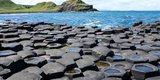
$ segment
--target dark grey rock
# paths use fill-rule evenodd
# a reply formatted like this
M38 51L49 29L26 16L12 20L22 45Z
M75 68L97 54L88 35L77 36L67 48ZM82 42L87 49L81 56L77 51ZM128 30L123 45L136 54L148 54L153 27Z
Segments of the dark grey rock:
M7 51L0 51L0 57L4 57L12 55L16 55L16 52L9 50L5 50Z
M20 40L20 38L6 38L8 39L3 39L3 42L8 43L19 42Z
M1 58L0 59L0 66L8 67L12 65L11 64L13 63L13 60L3 57Z
M7 33L3 34L3 37L6 38L10 38L19 37L19 34L17 33Z
M29 47L33 46L33 41L28 40L25 40L20 42L24 47Z
M83 76L82 71L78 68L74 68L69 70L68 69L65 73L65 76L70 77L68 78L72 80L73 78L82 77Z
M62 56L62 57L66 58L70 58L75 60L75 61L81 58L80 54L78 53L67 53Z
M44 74L43 70L42 70L38 67L29 67L27 68L23 70L21 70L27 72L32 73L43 76L44 78Z
M134 63L144 63L148 61L149 60L142 55L132 54L128 56L126 56L126 60L129 62Z
M17 53L17 54L23 58L27 58L35 56L35 53L32 51L28 50L24 50Z
M58 78L64 76L64 70L67 68L62 65L58 63L49 63L45 65L41 68L47 76L47 78L51 79L56 78Z
M66 50L67 53L80 53L78 54L83 55L83 52L81 48L75 47L68 47Z
M46 50L46 54L48 55L53 59L57 59L62 58L62 56L66 53L64 51L56 49L57 50Z
M106 57L106 60L110 62L116 62L121 61L125 61L125 57L122 55L121 55L117 54L119 55L115 54L114 56L110 57Z
M96 56L88 55L83 55L82 58L84 59L88 59L94 62L98 61L98 58L94 57Z
M133 65L132 70L131 68L132 75L133 75L135 79L145 79L149 77L159 76L158 75L158 68L156 66L146 63L142 63L144 64L137 64Z
M144 80L159 80L160 78L160 76L154 76L156 77L151 77Z
M119 78L126 79L127 75L126 77L126 71L125 70L112 67L102 70L106 78L111 77L115 77Z
M97 79L93 79L86 77L79 77L77 78L72 79L75 80L95 80Z
M47 62L44 58L40 57L32 57L28 58L24 59L24 60L27 65L34 66L42 67L43 65L47 63Z
M112 63L112 66L116 68L126 70L124 71L130 72L131 67L132 69L133 64L125 61L120 61L122 62L116 62Z
M79 69L80 68L82 71L83 72L87 70L93 70L97 71L98 69L93 61L92 61L88 59L79 59L81 60L77 60L76 63Z
M19 35L19 38L22 40L29 40L33 37L31 35L27 34L21 34L23 35Z
M92 49L94 53L92 54L94 55L102 60L106 59L107 56L113 56L114 55L113 51L112 51L106 47L102 46L97 46L99 47L95 47Z
M123 80L120 78L103 78L105 79L101 79L104 80Z
M10 76L11 72L11 70L9 69L2 69L4 68L0 66L0 76L3 76L1 77L6 78Z
M50 79L51 80L71 80L67 77L62 77L62 78Z
M46 51L44 50L34 50L34 53L38 56L46 55Z
M76 67L76 65L73 59L71 58L66 58L64 57L55 61L58 63L59 63L63 65L68 69L72 69Z
M18 52L16 51L20 51L24 48L23 47L20 43L2 43L2 47L7 50L12 50Z
M19 72L15 74L14 74L10 77L7 79L5 80L42 80L42 77L39 75L33 73L25 72Z
M47 45L47 43L41 43L43 42L39 43L34 43L34 47L37 48L45 48Z
M35 43L39 43L44 41L43 40L46 38L40 37L34 37L30 39Z
M89 71L86 71L82 74L86 77L87 77L98 80L101 80L105 77L103 73L94 71L87 70Z
M56 49L62 47L62 45L58 43L50 43L52 44L48 44L47 47L53 49L51 48L55 49L54 48Z

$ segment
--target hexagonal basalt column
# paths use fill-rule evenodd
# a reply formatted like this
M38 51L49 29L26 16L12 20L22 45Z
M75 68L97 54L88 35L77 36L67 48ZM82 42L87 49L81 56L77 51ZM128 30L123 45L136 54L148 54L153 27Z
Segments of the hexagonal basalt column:
M2 43L2 48L6 50L12 50L18 52L16 51L20 51L24 48L23 47L20 43Z
M126 71L125 70L112 67L108 68L102 70L106 78L111 77L115 77L119 78L126 79L127 75L126 77Z
M75 61L81 58L81 57L79 53L67 53L62 56L62 57L66 58L70 58L74 60Z
M5 80L42 80L42 77L39 75L33 73L25 72L19 72L15 74L14 74L10 77Z
M41 68L47 76L47 80L49 78L50 79L55 78L59 78L63 76L64 76L64 72L66 68L67 67L65 67L62 65L58 63L53 63L51 62L45 65Z
M58 59L62 58L62 56L66 53L64 51L56 49L57 50L46 50L46 54L50 56L52 59Z
M82 77L83 76L82 71L78 68L74 68L70 70L68 70L65 72L65 76L69 77L71 79L79 77Z
M95 63L96 65L99 69L100 70L111 67L111 63L110 63L106 61L98 61Z
M97 46L99 47L95 47L91 50L93 50L93 55L94 55L100 59L101 60L105 60L107 56L113 56L114 55L113 51L112 51L106 47L102 46Z
M33 51L27 50L23 50L25 51L21 51L17 53L17 54L23 58L27 58L35 56L35 53Z
M92 79L99 80L101 80L106 77L104 75L102 72L93 71L89 70L84 72L83 71L83 75L86 77L88 77Z
M94 62L88 59L79 59L81 60L77 60L76 63L79 69L80 68L82 71L83 72L87 70L93 70L97 71L98 69L96 65L95 66Z
M32 58L28 58L24 59L25 63L30 66L36 66L41 67L48 62L46 61L48 60L43 59L45 58L39 57L30 57Z
M143 55L132 54L127 56L126 55L126 59L128 62L135 63L143 63L148 61L148 59L144 57L143 56Z
M149 77L152 77L158 75L158 68L156 66L146 63L142 63L144 64L136 64L132 67L131 71L133 76L134 76L135 79L145 79Z
M75 61L71 58L64 58L66 57L56 60L56 62L61 64L65 66L66 68L66 70L75 68L76 66L76 65Z
M12 55L15 55L16 53L16 52L9 50L5 51L0 51L0 57L4 57Z
M116 62L121 61L125 61L125 57L122 55L115 55L111 57L107 57L106 60L110 62Z
M152 50L154 51L150 51L149 54L152 54L158 56L160 59L160 50Z
M80 53L78 54L83 55L83 52L81 48L75 47L68 47L66 50L67 53Z

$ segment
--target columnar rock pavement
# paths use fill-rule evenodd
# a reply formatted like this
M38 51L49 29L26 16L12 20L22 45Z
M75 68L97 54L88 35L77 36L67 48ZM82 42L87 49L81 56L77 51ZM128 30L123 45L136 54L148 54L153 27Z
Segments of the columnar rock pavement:
M74 27L65 25L60 25L49 23L42 22L32 23L25 22L21 23L10 22L6 22L0 25L0 80L160 80L160 43L160 21L156 21L156 22L148 24L144 24L141 22L135 23L131 28L125 27L118 27L102 30L95 26L91 27L92 28L87 28L83 26Z

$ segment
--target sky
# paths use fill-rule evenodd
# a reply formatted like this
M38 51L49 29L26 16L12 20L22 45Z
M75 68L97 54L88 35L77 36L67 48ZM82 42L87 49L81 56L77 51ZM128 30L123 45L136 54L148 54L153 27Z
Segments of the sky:
M156 10L160 11L160 0L82 0L88 4L90 4L94 6L94 8L98 9L99 10L152 10L156 11ZM11 0L14 2L18 4L23 4L27 5L31 4L29 5L34 5L39 2L43 2L46 1L44 2L52 1L56 3L58 5L59 5L65 1L67 0Z

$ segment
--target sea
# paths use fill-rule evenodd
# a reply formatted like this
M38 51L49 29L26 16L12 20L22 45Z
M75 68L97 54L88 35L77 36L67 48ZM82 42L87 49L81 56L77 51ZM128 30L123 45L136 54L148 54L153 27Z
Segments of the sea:
M45 22L59 24L66 24L70 26L84 26L89 27L94 26L98 26L98 27L103 29L113 27L120 27L118 26L125 27L131 27L135 22L142 21L145 23L152 23L152 22L160 20L160 11L100 11L98 12L71 12L53 13L25 13L7 14L0 14L0 22L2 22L6 20L9 20L17 22Z

